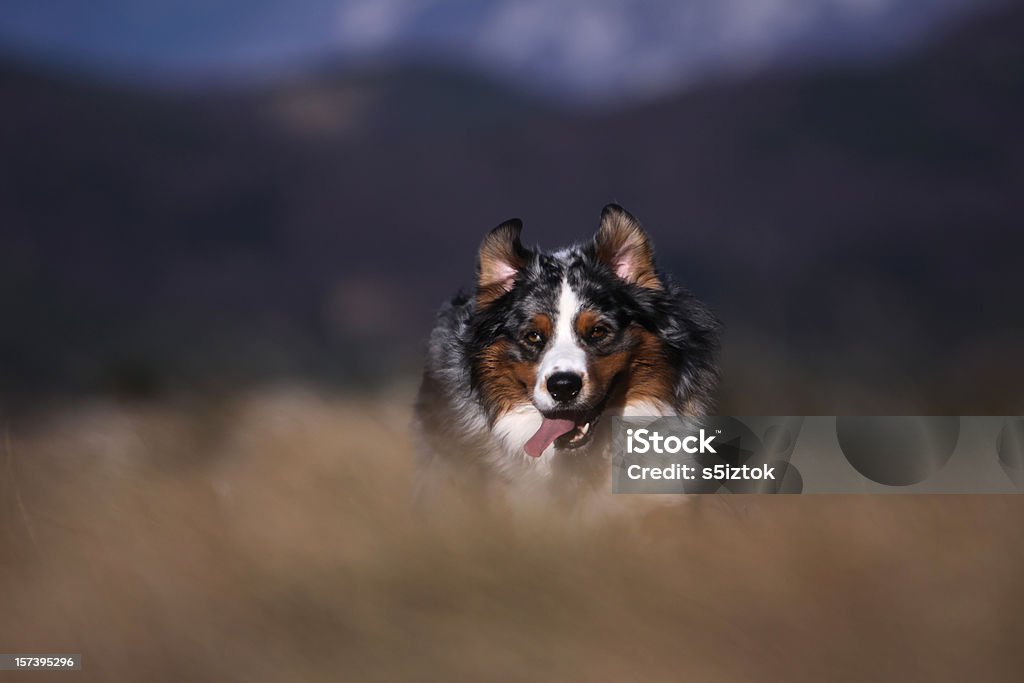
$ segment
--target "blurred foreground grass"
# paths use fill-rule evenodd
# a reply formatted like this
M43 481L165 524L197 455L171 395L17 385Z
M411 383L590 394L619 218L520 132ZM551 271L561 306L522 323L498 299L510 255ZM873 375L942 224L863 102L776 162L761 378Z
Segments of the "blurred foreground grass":
M326 397L299 390L270 390L224 400L132 405L83 403L5 426L0 463L0 652L82 652L84 671L11 675L43 680L212 681L539 680L576 681L862 681L866 680L1019 681L1024 672L1024 497L707 497L649 521L579 526L554 509L515 518L456 500L428 518L411 504L412 447L407 433L409 397Z

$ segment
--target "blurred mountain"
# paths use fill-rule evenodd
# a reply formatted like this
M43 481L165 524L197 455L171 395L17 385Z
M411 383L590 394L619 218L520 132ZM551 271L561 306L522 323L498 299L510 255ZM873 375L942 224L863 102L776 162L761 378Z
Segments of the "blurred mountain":
M875 410L914 407L965 413L1006 407L1024 371L1006 369L1003 354L1024 344L1024 323L1011 300L1019 285L1024 175L1024 11L1011 7L979 18L894 64L829 68L814 74L770 74L709 85L637 106L611 111L557 109L480 76L438 68L371 68L361 73L316 72L292 81L236 89L144 90L79 79L13 61L0 69L0 309L0 391L12 396L31 390L111 389L132 392L295 374L344 383L367 382L413 370L436 304L458 286L471 284L475 249L484 231L514 214L526 220L525 238L549 247L591 235L601 205L615 199L642 218L656 241L662 265L714 304L727 324L725 407L735 410L828 412L858 408L860 395L885 396Z
M412 58L447 59L474 66L559 98L617 99L697 82L722 73L747 72L767 66L847 58L882 57L913 44L969 10L991 4L992 0L599 0L260 0L222 0L212 3L201 0L101 0L84 5L76 0L6 0L0 19L0 47L105 74L149 82L252 76L306 67L330 54L347 63L370 58L402 63Z

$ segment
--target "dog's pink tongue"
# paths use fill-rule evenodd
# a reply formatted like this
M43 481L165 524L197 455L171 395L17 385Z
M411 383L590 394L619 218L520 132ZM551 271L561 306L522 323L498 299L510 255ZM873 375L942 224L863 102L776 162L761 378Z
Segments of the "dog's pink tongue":
M526 443L524 449L527 454L532 457L539 457L551 444L557 438L573 430L575 426L574 421L563 419L555 419L543 418L543 422L537 431Z

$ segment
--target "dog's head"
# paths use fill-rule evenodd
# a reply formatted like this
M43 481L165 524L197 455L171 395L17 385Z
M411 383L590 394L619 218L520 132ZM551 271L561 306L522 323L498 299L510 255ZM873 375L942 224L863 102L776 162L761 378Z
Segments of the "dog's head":
M592 241L549 254L525 248L520 241L521 221L510 220L491 231L480 248L473 332L473 379L493 427L509 445L536 457L548 449L575 449L592 442L597 421L606 413L661 414L703 411L715 378L713 357L717 344L717 324L708 310L657 272L652 245L638 221L622 208L611 204L602 211L600 226Z

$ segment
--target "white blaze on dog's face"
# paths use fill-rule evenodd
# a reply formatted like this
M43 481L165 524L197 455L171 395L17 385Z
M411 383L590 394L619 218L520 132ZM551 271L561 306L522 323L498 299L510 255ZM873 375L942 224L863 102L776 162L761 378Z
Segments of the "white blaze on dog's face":
M574 449L587 445L594 436L594 424L609 410L623 411L629 404L672 405L677 376L662 341L652 330L657 322L650 319L666 306L650 306L649 300L662 294L662 283L655 273L651 247L637 221L619 207L609 207L602 215L601 226L593 242L548 254L525 249L519 241L521 223L513 220L493 230L481 246L474 320L474 384L480 392L495 435L511 450L536 457L557 449Z
M580 310L580 300L568 282L563 280L559 293L557 310L555 316L554 334L542 356L538 366L537 377L533 390L533 402L540 411L556 411L560 406L560 400L572 394L575 381L580 381L580 387L576 391L581 394L587 383L587 372L588 358L587 351L580 344L573 325ZM559 380L565 387L564 391L559 388Z

